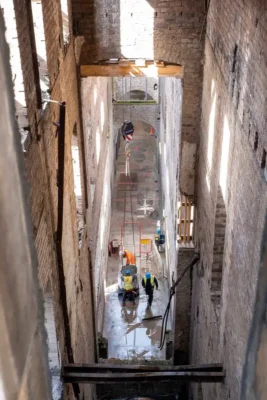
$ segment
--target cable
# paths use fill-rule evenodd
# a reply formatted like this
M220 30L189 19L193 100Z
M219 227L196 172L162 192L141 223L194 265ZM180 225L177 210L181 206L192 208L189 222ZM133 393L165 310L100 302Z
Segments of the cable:
M130 187L130 191L131 207L131 212L132 228L133 241L134 251L134 256L135 254L135 238L134 227L133 212L132 197L131 189Z

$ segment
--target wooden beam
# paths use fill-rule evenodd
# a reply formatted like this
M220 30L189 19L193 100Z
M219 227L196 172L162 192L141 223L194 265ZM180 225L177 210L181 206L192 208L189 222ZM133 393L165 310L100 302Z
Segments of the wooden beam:
M132 372L124 373L103 373L81 372L65 372L63 375L63 379L65 383L80 383L103 384L112 383L116 384L120 384L126 382L137 382L160 381L188 381L211 382L223 382L224 378L224 372L212 372L208 371L204 372L186 371L176 371L174 372L146 372L136 373Z
M118 77L122 76L127 77L127 76L138 77L174 77L183 78L183 66L179 65L170 64L162 63L149 63L147 62L145 66L138 66L133 62L128 62L126 63L109 64L101 65L97 64L87 65L81 65L80 68L81 77L87 77L91 76L100 77Z
M201 364L181 365L177 366L169 365L145 365L119 364L82 364L76 363L74 364L65 364L63 367L63 374L75 372L76 373L82 372L83 373L92 372L96 373L97 372L139 372L171 372L179 371L183 372L187 371L202 372L223 372L223 368L222 364Z

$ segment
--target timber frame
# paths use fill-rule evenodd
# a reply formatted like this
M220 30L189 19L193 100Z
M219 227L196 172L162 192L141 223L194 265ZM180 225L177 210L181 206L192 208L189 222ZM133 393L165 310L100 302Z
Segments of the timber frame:
M80 66L80 73L82 78L91 76L100 77L125 77L129 76L136 77L172 77L183 78L183 66L178 64L164 62L164 61L151 60L139 59L111 59L109 60L105 60L90 64Z

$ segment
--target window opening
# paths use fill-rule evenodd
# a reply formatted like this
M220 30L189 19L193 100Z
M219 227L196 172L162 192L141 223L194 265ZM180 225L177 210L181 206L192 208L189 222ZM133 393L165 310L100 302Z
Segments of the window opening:
M60 400L62 397L62 383L60 379L60 374L61 366L59 348L56 334L55 319L53 308L52 296L50 292L46 292L44 295L44 308L45 326L47 334L48 357L49 367L52 379L52 396L53 400Z
M61 2L62 23L63 31L63 36L64 44L67 44L69 41L70 34L69 27L69 19L68 4L68 0L60 0Z
M76 123L73 130L72 141L72 157L73 169L74 185L74 189L76 205L77 228L78 232L78 245L79 249L81 248L83 231L84 229L83 213L82 196L81 178L80 165L80 160L78 143L77 132L77 126Z
M27 140L29 133L29 125L28 121L27 108L25 96L25 90L22 70L20 53L18 39L17 27L14 9L13 1L0 0L0 7L5 20L6 28L6 40L9 46L10 54L10 62L12 74L12 79L15 98L16 117L18 124L19 130L21 135L21 139L23 150L25 151L26 140Z
M50 86L48 70L47 63L47 58L45 37L43 17L42 4L41 0L32 0L31 2L32 8L34 31L36 46L38 62L39 67L40 85L43 104L43 110L46 106L47 102L50 98Z

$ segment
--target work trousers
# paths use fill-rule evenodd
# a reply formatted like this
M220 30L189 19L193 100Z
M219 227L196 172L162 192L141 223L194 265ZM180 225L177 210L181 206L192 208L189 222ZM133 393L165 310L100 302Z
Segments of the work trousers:
M134 297L133 291L124 291L123 296L123 303L127 302L126 301L127 295L129 300L130 301L135 302Z
M151 306L153 301L153 288L148 294L147 292L148 298L148 302L149 306Z

